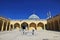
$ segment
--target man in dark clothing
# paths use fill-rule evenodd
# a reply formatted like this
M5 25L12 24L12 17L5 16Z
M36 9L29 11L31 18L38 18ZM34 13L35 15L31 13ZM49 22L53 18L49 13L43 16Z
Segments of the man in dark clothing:
M34 35L34 28L32 31L32 35Z
M23 34L26 32L24 32L26 28L25 26L24 26L22 26Z

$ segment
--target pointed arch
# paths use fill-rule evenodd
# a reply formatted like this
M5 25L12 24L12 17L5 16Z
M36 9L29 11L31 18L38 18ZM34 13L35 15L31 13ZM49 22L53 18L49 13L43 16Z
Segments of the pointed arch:
M23 22L21 25L22 30L24 26L25 29L28 28L28 23L27 22Z
M32 22L31 24L30 22L30 27L32 27L36 29L36 24Z
M10 25L12 31L13 28L13 24Z
M14 28L19 27L20 29L20 24L19 23L15 23L14 26Z
M40 28L44 29L44 24L41 22L40 21L37 25L37 27L42 27Z

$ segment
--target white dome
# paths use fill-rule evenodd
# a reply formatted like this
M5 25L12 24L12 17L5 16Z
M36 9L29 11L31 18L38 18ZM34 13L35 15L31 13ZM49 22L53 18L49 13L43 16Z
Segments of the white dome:
M29 15L29 19L40 19L37 15L33 14L30 16Z

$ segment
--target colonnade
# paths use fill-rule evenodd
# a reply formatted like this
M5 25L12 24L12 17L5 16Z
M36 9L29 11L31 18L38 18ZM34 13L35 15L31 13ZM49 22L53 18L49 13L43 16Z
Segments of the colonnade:
M22 27L22 24L16 23L18 24L10 24L10 21L2 20L0 21L2 21L2 25L0 27L0 31L10 31L16 29L17 26L19 29ZM31 23L32 24L25 23L26 26L28 26L28 31L30 27L34 27L37 31L38 30L37 27L42 27L40 28L45 29L45 25L42 23L38 25L39 24ZM23 25L24 25L24 24L23 23Z
M31 27L35 28L36 30L39 30L37 28L40 27L45 30L46 28L45 28L45 24L42 23L41 24L38 23L38 24L35 23L31 23L29 24L29 23L24 22L20 24L18 23L11 24L13 28L12 29L15 29L16 27L21 28L24 25L24 26L27 26L27 29L30 30ZM39 25L38 24L39 24Z
M0 31L7 31L11 28L9 28L10 24L9 20L3 20L5 19L1 20L0 18Z

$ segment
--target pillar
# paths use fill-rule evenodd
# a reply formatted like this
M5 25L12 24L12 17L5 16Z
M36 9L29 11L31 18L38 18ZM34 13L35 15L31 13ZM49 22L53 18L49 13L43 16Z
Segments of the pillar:
M36 31L37 29L37 23L36 25Z
M44 23L44 30L46 30L45 25Z
M27 29L29 30L30 25L28 23L28 28Z
M4 26L4 22L5 22L3 19L2 27L1 31L3 31Z
M6 32L7 30L8 24L8 20L6 26Z
M9 32L11 29L11 24L9 24Z
M20 24L20 31L21 29L21 22Z
M21 28L21 24L20 23L20 27L19 30Z

